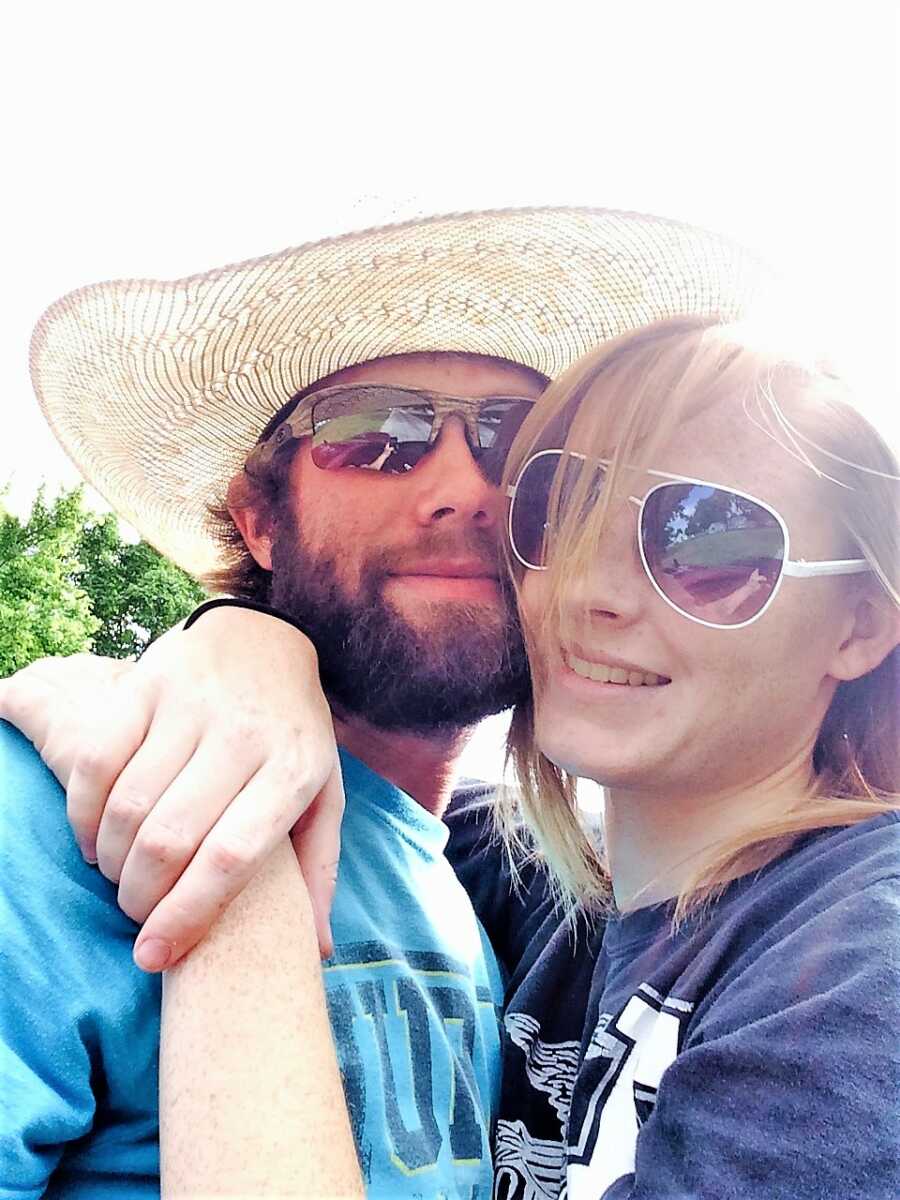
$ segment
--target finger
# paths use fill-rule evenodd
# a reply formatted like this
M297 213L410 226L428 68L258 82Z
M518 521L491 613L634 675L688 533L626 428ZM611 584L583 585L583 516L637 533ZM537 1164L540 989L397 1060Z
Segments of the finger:
M328 958L333 952L333 941L330 923L330 914L337 878L341 836L341 825L345 803L340 767L336 761L334 769L313 803L291 830L291 838L299 865L306 883L312 905L321 957Z
M110 856L121 857L116 876L119 880L118 905L133 919L142 923L181 877L204 840L256 772L257 762L223 755L218 740L208 738L186 752L188 742L167 764L170 783L160 796L157 784L162 777L151 746L148 750L150 769L156 773L148 787L140 754L135 758L133 778L120 780L110 798L102 829L109 819L119 821L110 841ZM137 828L131 821L146 806L147 815ZM144 798L159 795L155 803ZM120 796L120 783L125 785Z
M99 858L98 843L106 805L115 785L144 743L152 718L151 696L145 689L133 684L127 690L114 687L93 703L88 726L82 730L77 751L67 781L67 816L84 855L94 862ZM101 870L106 874L105 866L101 863Z
M191 728L174 726L172 721L156 720L115 781L103 808L97 832L97 864L109 880L119 884L128 857L139 834L158 833L151 822L158 822L157 809L175 783L187 770L197 749L199 735ZM138 873L175 851L176 831L184 819L184 812L179 816L178 801L185 791L182 787L164 811L158 847L154 836L143 842L138 858ZM173 882L188 863L199 842L199 838L173 876ZM182 810L191 808L192 799L190 793L182 802ZM239 783L223 802L223 806L241 787ZM134 921L143 919L125 908ZM191 776L194 783L199 780L195 769ZM240 778L243 783L250 771Z
M283 771L262 767L235 798L202 843L192 861L168 895L164 897L149 916L135 943L135 962L144 969L157 970L173 965L201 940L216 918L239 893L288 833L298 816L315 798L314 784L286 785Z

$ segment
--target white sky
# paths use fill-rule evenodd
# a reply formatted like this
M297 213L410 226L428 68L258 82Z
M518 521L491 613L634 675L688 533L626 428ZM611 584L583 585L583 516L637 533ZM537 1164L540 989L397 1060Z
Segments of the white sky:
M54 486L77 478L38 417L27 373L28 334L43 308L68 289L104 278L183 275L333 233L424 213L535 203L587 204L641 210L696 222L736 236L804 274L882 411L895 414L899 382L897 5L892 0L629 1L587 0L534 4L460 0L445 4L194 0L76 1L28 0L5 17L6 59L0 93L6 122L3 242L4 292L0 482L12 481L12 507L25 506L42 476Z

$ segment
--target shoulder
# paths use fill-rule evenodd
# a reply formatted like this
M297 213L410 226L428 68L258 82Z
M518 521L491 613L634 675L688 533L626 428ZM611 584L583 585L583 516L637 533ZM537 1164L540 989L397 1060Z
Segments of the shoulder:
M900 813L890 812L842 829L810 838L782 867L781 921L796 929L796 939L818 960L838 963L847 974L891 971L894 977L892 1003L900 1001ZM793 894L794 920L787 922Z
M740 885L706 921L701 920L685 946L701 976L708 969L710 1015L726 1016L726 1023L752 1015L757 1019L778 1011L805 1012L804 1021L818 1014L862 1012L876 999L882 1035L890 1039L894 1018L900 1018L900 822L895 814L884 814L856 825L807 837L798 847Z
M813 833L805 838L790 851L764 869L744 891L748 903L769 907L773 917L793 915L796 922L808 920L835 907L858 907L864 894L876 893L895 900L900 879L900 812L888 812L850 826Z
M64 1170L49 1183L64 1154L75 1176L81 1170L97 1179L128 1151L131 1179L150 1178L155 1167L156 1081L160 979L140 973L130 958L135 926L116 905L116 887L83 860L67 822L65 794L30 743L8 724L0 721L0 975L8 982L0 1010L0 1050L5 1098L11 1097L2 1116L4 1177L20 1186L15 1195L37 1195L64 1178Z
M3 834L0 846L9 851L13 840L18 847L32 834L47 836L56 843L73 841L65 817L65 794L51 771L47 768L30 742L16 729L5 721L0 721L0 828Z
M816 863L827 871L838 873L859 868L876 870L881 869L896 873L900 870L900 809L883 813L854 824L812 835L797 849L795 856L798 862Z
M6 721L0 719L0 786L6 794L13 789L25 785L30 789L39 788L45 791L61 790L52 773L46 768L37 752L27 738L12 725Z
M866 1009L873 997L881 996L879 1029L885 1034L891 1022L888 1012L900 1019L900 823L892 812L848 827L811 833L761 870L736 881L718 899L673 931L668 916L659 918L652 936L635 937L639 913L614 924L603 947L617 960L628 950L633 965L622 985L635 986L643 980L662 996L675 997L688 1017L692 1035L704 1039L756 1023L780 1013L804 1023L819 1014Z
M492 816L494 790L489 784L464 780L454 792L443 819L449 831L449 837L446 852L448 858L455 867L463 867L476 853L483 858L488 855L495 856L498 867L503 859L494 830Z
M0 722L0 972L17 982L6 1016L19 1011L33 1024L58 1019L60 1011L90 1011L118 1003L122 995L149 993L159 982L141 974L131 961L131 946L138 927L117 905L117 887L83 859L67 819L65 793L29 743L7 725ZM51 968L56 986L47 990L47 970ZM60 1028L48 1044L65 1035Z
M540 870L535 855L506 846L495 817L497 790L495 786L475 781L464 781L454 792L449 806L444 815L444 821L449 831L446 854L458 875L482 878L488 873L492 879L499 880L502 892L509 890L510 879L513 872L519 883L529 887Z
M0 720L0 903L7 904L29 922L38 920L41 913L61 927L86 905L117 909L116 888L82 858L67 818L65 792L29 741L8 723ZM27 905L18 901L24 895L29 896ZM123 913L120 921L131 924Z
M493 818L495 789L488 785L469 782L456 791L445 817L449 832L447 856L485 929L499 959L510 977L517 972L531 949L536 950L536 936L553 910L553 900L545 867L535 856L524 856L513 862L510 851L504 845Z

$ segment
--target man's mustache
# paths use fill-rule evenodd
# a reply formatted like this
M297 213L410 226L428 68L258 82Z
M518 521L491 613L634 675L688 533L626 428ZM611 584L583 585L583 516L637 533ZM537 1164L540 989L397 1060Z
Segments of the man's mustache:
M446 532L439 529L428 530L412 544L405 545L401 548L386 548L372 560L372 566L383 575L402 574L431 561L461 561L482 563L488 573L498 575L502 572L499 536L495 531L468 527L452 532Z

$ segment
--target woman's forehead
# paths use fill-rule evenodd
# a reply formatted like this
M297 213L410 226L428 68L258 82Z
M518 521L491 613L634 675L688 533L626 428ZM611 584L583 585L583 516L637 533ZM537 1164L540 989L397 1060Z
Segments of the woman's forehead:
M798 519L821 508L821 486L814 472L791 451L782 435L765 427L763 415L749 414L740 400L725 400L703 410L687 414L677 422L669 434L657 440L637 457L641 467L665 474L702 480L750 494L779 509L787 519ZM573 444L572 449L608 459L614 455L615 445L601 449ZM637 478L629 472L630 479L623 479L623 487L631 492L637 484ZM659 481L658 477L641 476L645 491Z

